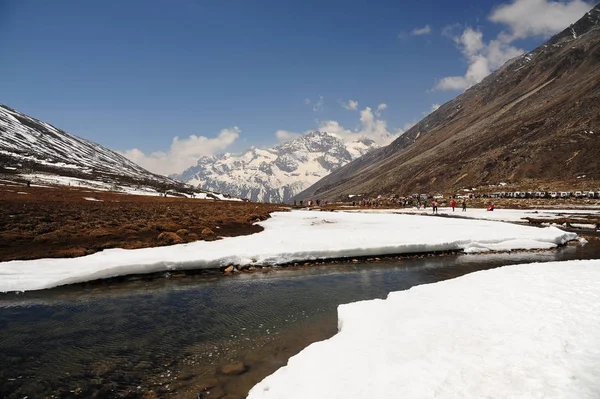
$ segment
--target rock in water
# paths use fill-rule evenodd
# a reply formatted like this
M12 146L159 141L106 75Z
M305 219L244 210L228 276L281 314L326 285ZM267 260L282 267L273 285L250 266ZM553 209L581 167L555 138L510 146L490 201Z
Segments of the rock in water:
M235 361L231 363L224 366L220 370L222 374L229 375L237 375L245 373L248 369L248 366L243 363L244 362L239 361Z

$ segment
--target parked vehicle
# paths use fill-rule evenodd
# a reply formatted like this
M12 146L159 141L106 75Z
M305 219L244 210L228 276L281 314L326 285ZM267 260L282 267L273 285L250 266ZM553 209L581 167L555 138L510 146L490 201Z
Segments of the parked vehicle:
M559 197L559 193L557 192L550 192L550 198L557 198Z
M560 198L569 198L571 194L570 192L560 192Z
M579 191L576 191L574 194L575 198L582 198L583 196L583 192Z
M588 199L593 199L595 197L595 193L592 191L589 191L586 193L585 194Z

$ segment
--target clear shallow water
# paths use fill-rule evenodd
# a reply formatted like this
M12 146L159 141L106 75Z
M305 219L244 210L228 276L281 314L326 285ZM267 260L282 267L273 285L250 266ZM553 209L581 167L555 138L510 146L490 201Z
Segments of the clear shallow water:
M584 246L569 246L555 251L486 255L459 255L429 256L382 262L338 264L231 276L194 276L78 285L43 291L0 296L0 398L75 397L152 397L151 390L158 397L189 398L212 398L226 393L231 397L243 397L254 384L286 363L288 358L312 342L330 337L337 331L337 306L342 303L386 297L389 292L407 289L415 285L439 281L475 271L514 263L595 258L600 257L600 240L594 239ZM249 366L249 372L238 376L225 376L218 372L220 366L239 359ZM209 391L198 395L206 385L217 385Z

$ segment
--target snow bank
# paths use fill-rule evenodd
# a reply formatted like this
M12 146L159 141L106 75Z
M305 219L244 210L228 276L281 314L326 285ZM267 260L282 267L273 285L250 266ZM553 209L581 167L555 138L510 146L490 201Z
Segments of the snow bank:
M165 247L130 250L118 249L107 250L80 258L0 262L0 292L44 289L61 285L128 274L149 273L167 270L212 268L233 264L243 265L247 264L268 265L315 259L456 250L468 252L539 248L551 248L577 238L577 234L569 233L553 227L539 228L487 221L404 215L347 213L298 211L273 213L271 219L258 223L265 227L263 232L249 236L233 237L211 242L202 241Z
M340 332L331 339L313 344L289 360L287 365L262 381L250 391L248 399L343 398L569 398L600 398L600 260L518 265L478 272L451 280L414 287L407 291L391 293L386 300L373 300L341 305L338 310Z
M581 209L577 210L573 209L566 210L562 209L551 210L545 209L526 209L522 210L514 209L496 209L492 212L482 208L468 208L466 212L462 212L460 206L453 212L451 208L443 207L438 210L439 215L473 219L512 222L528 222L524 219L528 217L536 219L554 219L562 217L576 217L582 214L587 215L587 214L600 216L600 210L596 208ZM352 212L371 213L390 213L431 215L432 211L431 207L424 209L419 209L415 208L383 209L370 209L348 210Z

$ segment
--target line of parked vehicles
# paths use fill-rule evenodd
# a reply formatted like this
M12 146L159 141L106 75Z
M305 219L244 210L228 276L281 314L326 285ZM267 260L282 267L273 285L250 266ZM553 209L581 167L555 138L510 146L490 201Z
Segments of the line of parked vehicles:
M542 191L517 191L513 192L478 193L460 194L454 195L451 197L460 199L477 198L542 198L565 199L571 198L588 199L600 199L600 191L554 191L550 192ZM417 199L441 199L445 197L441 194L432 195L426 194L412 194L411 197Z
M573 192L569 191L551 192L541 191L531 192L518 191L514 192L501 192L489 194L490 197L495 198L564 198L562 199L571 198L586 198L591 199L600 198L600 191L577 191Z

